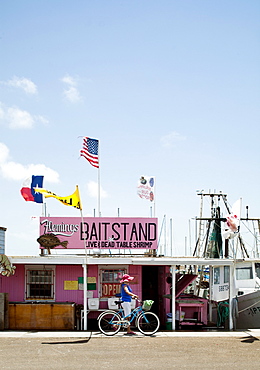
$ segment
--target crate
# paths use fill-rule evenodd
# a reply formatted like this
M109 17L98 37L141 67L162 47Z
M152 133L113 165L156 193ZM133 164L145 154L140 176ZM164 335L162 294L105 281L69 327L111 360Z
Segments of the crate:
M113 298L108 298L108 308L113 310L118 309L118 305L114 302L119 300L120 300L120 299L116 297L111 297Z
M89 298L88 301L88 308L91 310L95 310L99 309L99 298Z

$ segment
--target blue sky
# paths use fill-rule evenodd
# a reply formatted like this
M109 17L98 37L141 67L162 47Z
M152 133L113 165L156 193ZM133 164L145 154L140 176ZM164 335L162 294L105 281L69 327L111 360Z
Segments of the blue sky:
M62 196L70 195L79 184L84 216L92 215L97 206L96 196L97 170L78 155L82 145L81 135L100 139L100 171L102 191L101 212L103 217L117 216L119 208L121 217L150 216L150 203L137 197L136 191L137 180L143 175L156 177L156 197L155 210L161 226L164 214L169 233L169 219L173 220L174 255L184 255L185 237L189 237L189 221L199 213L199 198L195 192L201 189L227 193L230 205L242 196L244 209L248 204L250 217L260 217L259 135L260 61L260 3L256 1L174 1L78 1L25 1L12 0L0 3L0 48L1 52L0 87L0 205L0 226L6 227L6 255L38 255L38 218L42 212L41 205L24 201L19 192L24 180L31 175L44 175L44 187ZM78 216L78 210L65 206L53 199L47 199L47 211L52 216Z

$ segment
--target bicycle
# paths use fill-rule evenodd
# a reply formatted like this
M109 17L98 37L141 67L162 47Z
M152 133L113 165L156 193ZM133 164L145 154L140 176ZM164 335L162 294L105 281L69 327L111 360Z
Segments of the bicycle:
M147 302L154 302L152 301L136 301L141 304L135 308L129 315L125 316L123 309L121 305L122 301L114 301L118 306L119 311L108 310L100 314L97 319L99 328L102 333L108 336L112 336L118 333L122 328L125 329L135 320L135 325L140 332L145 335L150 336L157 332L160 325L160 321L158 317L155 313L147 311L152 307ZM126 319L130 317L130 320Z

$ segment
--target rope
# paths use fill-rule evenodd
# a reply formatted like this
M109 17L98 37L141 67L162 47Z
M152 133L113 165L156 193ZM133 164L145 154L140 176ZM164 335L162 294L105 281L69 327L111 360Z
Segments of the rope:
M225 301L226 302L221 302L218 304L217 315L217 327L219 327L223 325L228 317L229 317L229 303Z

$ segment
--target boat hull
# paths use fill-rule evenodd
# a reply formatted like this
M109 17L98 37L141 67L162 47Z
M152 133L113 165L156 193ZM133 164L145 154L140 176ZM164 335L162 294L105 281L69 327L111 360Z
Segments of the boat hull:
M237 297L238 303L238 316L236 322L236 328L239 329L256 329L260 328L260 290L257 290L257 291L242 295Z

